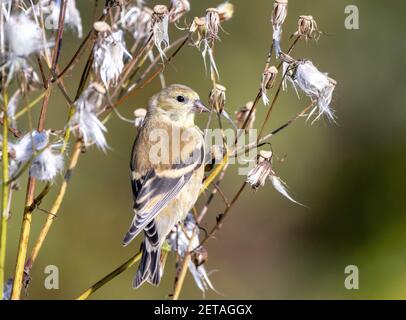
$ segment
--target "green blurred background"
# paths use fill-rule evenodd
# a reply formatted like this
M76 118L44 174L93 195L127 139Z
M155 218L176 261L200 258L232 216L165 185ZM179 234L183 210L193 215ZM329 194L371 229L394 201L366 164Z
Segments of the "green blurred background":
M405 3L359 0L346 1L328 0L290 0L288 17L285 23L283 47L287 47L289 35L295 31L298 15L312 14L325 34L316 42L301 42L294 50L293 57L311 59L318 68L338 81L333 103L338 117L337 125L331 125L324 120L311 125L302 119L275 137L272 142L275 153L280 157L287 156L283 163L275 162L275 171L287 182L294 198L310 207L306 208L291 203L275 191L270 184L256 192L247 189L215 239L208 242L209 260L206 266L208 270L218 270L209 276L217 290L224 295L208 292L206 298L291 299L357 299L374 298L397 299L406 298L406 203L402 199L406 188L405 149L405 82L403 61L406 46L403 39ZM93 147L82 157L75 172L65 201L34 267L28 299L72 299L139 250L139 240L125 249L120 244L132 217L132 203L129 179L129 153L136 131L133 126L114 117L108 124L108 142L112 150L105 154ZM222 84L227 87L227 108L231 114L256 94L272 34L270 20L273 0L246 1L235 0L235 14L233 19L223 25L226 32L215 52ZM161 286L157 288L147 285L135 291L130 287L137 267L128 270L93 295L93 299L165 299L173 288L174 270L172 257L168 262ZM188 84L206 98L211 85L198 51L191 47L183 49L166 71L167 81ZM22 190L15 194L9 233L7 261L7 275L12 276L22 215L25 179L21 181ZM299 99L291 87L282 96L272 116L270 128L275 128L304 107L307 102L306 96ZM49 127L60 127L66 119L66 107L58 91L54 90L50 107ZM149 97L160 88L157 80L121 108L121 112L129 118L135 108L146 106ZM44 269L49 264L58 266L60 273L60 290L44 289ZM350 4L358 5L360 15L360 30L346 30L344 8ZM347 291L344 286L346 265L358 265L360 290ZM66 32L60 65L66 64L80 42L71 32ZM234 167L229 171L223 186L225 192L230 198L243 180ZM86 33L91 26L92 0L78 0ZM181 298L203 298L189 273ZM202 15L206 7L216 6L220 2L191 0L192 11L188 16ZM35 211L31 239L31 246L46 217L45 213ZM215 202L206 218L210 226L223 208L220 200ZM76 88L80 74L80 67L66 82L71 93ZM263 118L266 108L262 105L258 108L257 123ZM40 207L48 209L55 192Z

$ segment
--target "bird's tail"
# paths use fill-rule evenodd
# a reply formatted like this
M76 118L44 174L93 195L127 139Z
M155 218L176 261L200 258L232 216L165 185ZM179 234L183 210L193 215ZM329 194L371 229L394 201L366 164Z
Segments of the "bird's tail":
M161 278L160 265L160 256L161 250L159 246L152 246L146 237L141 244L142 257L133 283L133 288L138 288L146 281L153 285L158 286Z

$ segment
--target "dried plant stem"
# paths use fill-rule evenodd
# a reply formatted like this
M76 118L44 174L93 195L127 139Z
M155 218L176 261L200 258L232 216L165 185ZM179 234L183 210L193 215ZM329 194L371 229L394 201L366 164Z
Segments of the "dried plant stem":
M25 114L25 113L31 109L36 105L44 98L45 94L45 92L43 92L36 98L32 101L26 106L19 111L14 117L15 120L19 118Z
M235 157L240 155L240 153L244 153L254 148L257 148L267 143L266 141L281 131L289 126L298 119L306 114L314 105L314 103L311 103L300 112L283 124L268 134L256 141L241 148L237 149L231 154L228 156L233 157Z
M231 204L226 205L225 211L218 217L218 220L216 224L208 234L201 242L199 246L199 247L203 245L207 240L213 237L218 230L220 230L226 217L230 211L233 206L237 201L241 195L247 184L248 183L244 182L230 203Z
M0 289L2 293L4 287L5 271L6 246L7 234L8 210L9 189L9 185L3 182L2 187L2 201L0 227ZM9 180L8 179L9 174L8 169L8 118L7 114L8 104L8 97L7 90L5 90L4 97L5 108L4 112L3 125L3 131L2 154L2 173L3 181Z
M189 263L191 259L192 243L192 241L189 241L189 244L188 249L183 259L181 269L179 275L175 284L175 288L172 297L173 300L178 300L181 291L183 287L184 282L187 272ZM193 239L196 235L198 226L196 226L193 231L192 236L189 238Z
M24 273L24 268L28 245L32 218L32 210L30 210L33 203L35 190L36 180L31 176L28 177L27 189L25 203L25 207L23 216L23 220L21 228L19 244L17 254L17 258L11 298L13 300L19 300L20 298ZM55 47L53 51L52 62L52 71L55 72L59 56L62 40L67 2L67 0L62 0L60 13L59 17L58 28ZM48 109L50 94L53 87L48 85L51 79L48 79L47 88L45 94L39 118L37 130L39 131L43 131L45 126L45 121Z
M123 96L112 106L111 106L106 109L109 113L113 110L112 109L116 108L123 103L134 94L137 90L138 89L142 89L153 80L164 70L164 66L168 65L184 46L190 38L191 34L186 35L183 40L180 44L176 49L166 61L165 64L161 65L155 72L140 85L139 85L144 79L147 75L146 73L145 73L138 78L135 82L135 86L130 90Z
M283 75L279 85L271 103L270 107L268 108L266 116L264 121L263 122L257 137L257 141L259 141L261 137L270 118L270 116L277 101L281 90L286 73L286 71L284 75Z
M110 281L119 275L126 270L132 267L135 263L139 261L142 255L142 252L138 252L138 253L129 259L113 271L104 277L93 285L79 296L76 300L86 300L89 296L95 292Z
M23 218L18 249L17 260L15 269L15 273L11 298L12 300L16 300L20 299L24 269L24 264L27 251L31 223L32 217L32 211L29 209L34 201L35 179L30 176L28 180L28 181Z
M64 180L57 195L55 200L50 210L46 221L41 231L33 248L30 256L26 263L25 268L25 272L28 276L36 259L41 249L45 239L50 229L64 199L68 185L70 181L73 172L77 164L81 151L83 145L82 141L78 140L75 145L72 154L67 170L65 174Z

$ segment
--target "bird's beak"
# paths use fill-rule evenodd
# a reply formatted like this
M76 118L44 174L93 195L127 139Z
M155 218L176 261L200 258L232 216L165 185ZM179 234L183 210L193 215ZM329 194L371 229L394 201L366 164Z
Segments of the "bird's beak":
M210 110L205 106L201 100L196 100L193 105L193 110L196 112L202 113L203 112L210 112Z

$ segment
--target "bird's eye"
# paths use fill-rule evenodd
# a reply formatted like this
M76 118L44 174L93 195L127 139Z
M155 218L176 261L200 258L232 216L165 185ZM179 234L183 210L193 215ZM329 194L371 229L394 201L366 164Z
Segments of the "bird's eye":
M185 97L180 95L176 97L176 100L179 102L184 102L185 101Z

